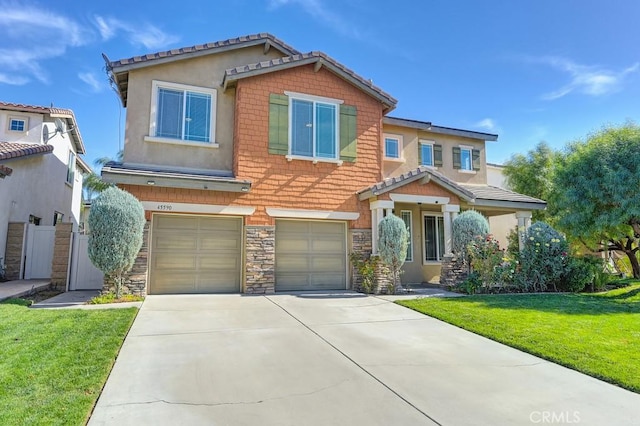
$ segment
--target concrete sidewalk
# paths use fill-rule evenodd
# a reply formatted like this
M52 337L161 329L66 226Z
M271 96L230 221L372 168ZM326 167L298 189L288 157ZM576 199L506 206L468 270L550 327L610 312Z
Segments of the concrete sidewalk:
M144 424L325 425L330 424L405 425L514 425L543 423L543 419L563 419L562 423L635 425L640 414L640 396L435 320L380 298L345 292L330 294L282 294L266 296L215 295L148 296L129 333L89 423L93 425L112 424Z
M16 298L32 294L33 293L46 288L50 285L50 279L37 279L35 280L16 280L0 283L0 301L12 298Z

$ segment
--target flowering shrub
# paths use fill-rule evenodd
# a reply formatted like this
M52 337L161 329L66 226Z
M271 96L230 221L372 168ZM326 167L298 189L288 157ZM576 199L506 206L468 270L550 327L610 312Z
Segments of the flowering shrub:
M549 225L543 222L537 222L528 229L525 235L524 247L520 255L520 269L515 278L524 291L546 291L551 288L556 292L561 285L566 274L569 261L568 244L565 238Z
M504 250L500 249L498 241L490 234L483 238L478 237L468 245L468 250L471 268L483 285L484 290L490 291L501 290L501 288L512 284L518 263L518 261L509 257Z

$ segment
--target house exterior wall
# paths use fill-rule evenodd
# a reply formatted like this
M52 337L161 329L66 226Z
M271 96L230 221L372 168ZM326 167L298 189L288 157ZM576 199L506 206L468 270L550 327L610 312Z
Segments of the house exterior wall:
M42 126L44 117L42 114L4 110L0 110L0 141L9 142L36 143L42 143ZM25 132L9 131L10 118L25 119L27 122L27 129ZM52 122L49 127L50 129L54 128Z
M402 136L402 160L383 160L383 172L384 178L397 176L420 166L418 152L420 139L432 141L436 144L442 145L443 165L435 169L457 183L483 184L487 183L487 175L485 141L457 136L446 135L405 127L390 125L384 125L383 130L384 134L398 135ZM472 172L458 170L453 168L453 157L452 148L460 145L469 146L480 151L480 160L481 166L480 170ZM384 140L381 140L380 152L384 153Z
M183 168L232 171L235 98L234 90L223 91L221 85L225 70L242 65L282 57L274 48L265 55L263 46L255 46L242 49L178 61L130 71L129 78L125 142L123 159L125 163L136 164L149 164ZM217 101L215 119L215 142L219 145L216 149L205 143L186 144L180 141L173 143L148 142L144 140L149 134L152 103L152 80L189 85L217 90Z
M365 229L370 227L370 212L366 203L360 203L356 195L357 191L381 179L379 142L381 138L382 105L358 89L323 68L316 72L311 65L240 80L237 87L235 153L235 173L238 178L251 180L253 185L250 193L245 196L248 201L259 208L255 214L247 218L250 225L274 225L274 218L268 216L262 206L282 208L360 212L360 218L350 223L350 228L360 228ZM357 158L355 162L345 162L341 165L303 160L288 161L284 155L268 154L269 95L273 93L282 94L289 91L344 100L344 104L357 107Z
M0 258L5 257L8 222L28 222L30 214L41 218L41 225L53 225L54 212L59 212L63 214L63 222L72 223L75 230L79 222L82 185L82 174L75 165L74 179L72 185L66 182L69 157L69 150L73 148L69 135L62 136L57 135L49 140L48 144L54 146L53 152L48 154L42 154L11 160L4 163L13 169L13 173L0 181L0 216ZM41 139L42 131L41 125L39 129L29 129L29 137L36 133ZM12 112L1 111L0 118L7 113L13 117ZM48 123L50 129L54 129L53 122ZM41 143L38 141L27 141L33 143ZM27 142L25 139L18 142Z

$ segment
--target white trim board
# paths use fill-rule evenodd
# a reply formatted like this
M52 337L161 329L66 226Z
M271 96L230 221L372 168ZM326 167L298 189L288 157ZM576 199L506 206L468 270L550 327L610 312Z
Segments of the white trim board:
M415 203L432 204L445 205L450 203L450 197L429 196L402 194L391 193L390 197L394 202Z
M287 209L266 207L267 214L272 217L285 218L314 219L348 220L356 220L360 217L360 212L349 212L333 211L315 210L293 209Z
M168 213L194 213L215 214L238 215L250 215L254 213L256 208L251 206L230 206L218 205L200 204L180 203L144 201L142 203L145 211L161 212Z

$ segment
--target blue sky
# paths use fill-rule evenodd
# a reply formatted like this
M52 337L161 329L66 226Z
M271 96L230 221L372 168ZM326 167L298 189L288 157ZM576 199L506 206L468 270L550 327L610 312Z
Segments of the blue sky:
M466 1L288 0L166 1L142 2L114 0L107 2L67 1L56 2L0 0L0 101L55 106L74 109L87 149L86 159L91 163L100 156L115 156L124 127L125 112L107 82L101 53L106 53L112 60L260 32L269 32L302 51L321 50L397 97L399 103L392 116L429 121L438 125L498 133L498 142L488 142L488 162L502 163L515 153L525 152L543 139L557 149L608 124L620 124L628 120L640 121L640 3L636 0L554 0L516 1L502 0Z

